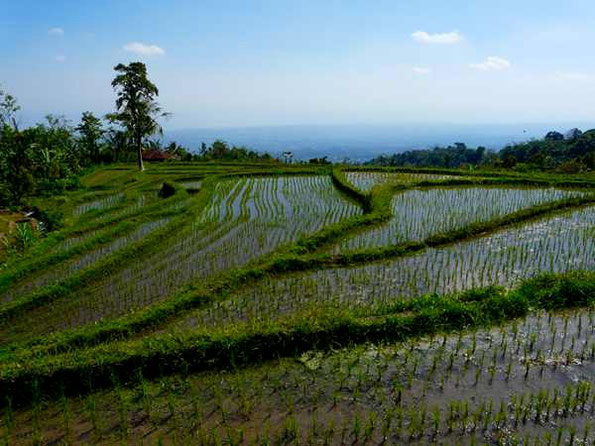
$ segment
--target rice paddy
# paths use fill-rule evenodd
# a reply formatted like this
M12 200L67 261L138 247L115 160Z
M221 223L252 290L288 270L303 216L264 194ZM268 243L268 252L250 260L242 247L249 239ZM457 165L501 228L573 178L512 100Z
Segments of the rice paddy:
M438 174L416 173L375 172L365 171L349 171L345 173L348 181L361 190L366 191L370 191L374 186L387 185L399 185L414 184L419 182L428 181L450 180L458 178L454 175Z
M353 250L422 240L431 235L461 228L480 221L485 221L536 205L581 195L581 192L555 189L549 189L485 187L459 187L457 188L437 188L408 190L395 195L392 202L392 219L386 224L342 241L334 250Z
M83 188L50 201L66 215L65 227L42 238L26 252L7 259L0 271L0 441L6 444L302 444L595 444L595 178L516 174L513 178L498 172L439 171L345 171L327 167L166 162L139 173L127 165L99 168L82 179Z
M187 229L171 237L170 245L145 258L137 259L117 273L96 281L69 294L60 300L33 310L4 329L0 325L0 338L9 341L38 335L60 329L79 326L104 318L120 316L166 298L194 280L203 279L241 265L282 245L288 243L325 225L339 221L362 212L357 205L342 197L335 191L328 177L299 176L287 178L256 178L226 179L216 184L214 193L204 210L200 211ZM62 277L122 246L124 240L117 239L111 244L92 251L71 264L60 264L36 280L27 281L28 289L16 288L7 298ZM165 220L154 223L147 223L125 240L134 240L135 234L146 233L146 229L165 225ZM320 198L316 202L308 199L314 194Z
M240 322L259 323L305 311L332 311L348 309L373 314L400 298L407 299L426 294L445 294L495 285L511 287L521 280L546 272L561 273L576 270L595 270L595 239L592 232L595 225L595 207L589 207L527 224L442 248L429 248L419 253L387 261L345 268L322 269L308 273L293 273L275 280L268 280L240 290L233 296L187 317L181 322L181 326L201 327Z
M591 445L595 396L593 376L595 316L591 310L558 313L541 312L497 327L429 337L407 343L356 346L330 353L309 352L292 359L277 360L235 371L166 376L153 381L136 376L134 385L125 388L116 383L115 390L98 392L75 398L63 398L55 405L40 400L33 413L16 411L4 433L6 437L25 442L40 437L49 443L70 436L70 441L152 443L173 438L182 443L303 443L349 444L358 442L424 444L437 442L467 444L474 443L503 444L527 442L545 444L566 444L580 441Z

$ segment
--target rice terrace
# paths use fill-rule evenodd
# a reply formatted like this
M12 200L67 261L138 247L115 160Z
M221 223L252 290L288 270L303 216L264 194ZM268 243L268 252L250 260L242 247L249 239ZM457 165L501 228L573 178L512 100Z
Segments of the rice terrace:
M283 446L290 445L595 446L595 60L593 56L595 4L592 0L554 0L442 1L105 0L98 2L24 0L2 2L0 9L0 436L0 446L116 445Z
M37 241L25 254L8 260L0 275L0 386L3 395L2 436L4 443L265 444L425 443L458 444L593 444L595 341L595 196L593 175L529 174L487 170L378 168L242 163L169 163L152 164L141 173L133 165L117 164L97 168L81 178L82 188L45 201L45 206L60 208L67 217L64 227Z

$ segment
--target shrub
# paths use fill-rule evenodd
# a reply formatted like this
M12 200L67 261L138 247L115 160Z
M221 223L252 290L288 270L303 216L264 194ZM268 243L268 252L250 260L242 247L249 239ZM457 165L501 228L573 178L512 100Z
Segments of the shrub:
M42 209L38 207L34 207L32 216L40 222L45 230L49 232L53 231L62 227L64 222L64 214L60 210L55 208L49 209Z
M162 198L167 198L174 195L176 191L175 187L169 183L168 182L164 182L159 192L159 196Z

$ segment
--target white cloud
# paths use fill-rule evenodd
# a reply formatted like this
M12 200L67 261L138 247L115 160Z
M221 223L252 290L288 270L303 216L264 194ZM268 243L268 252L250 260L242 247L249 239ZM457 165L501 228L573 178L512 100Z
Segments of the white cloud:
M469 64L470 68L485 71L496 71L509 69L511 67L511 63L506 59L500 57L492 56L488 56L483 62L475 64Z
M419 67L415 66L417 67L413 67L413 72L417 74L424 75L429 74L431 71L432 70L426 67Z
M48 30L48 34L50 35L54 35L59 36L64 35L64 32L63 28L59 27L53 27Z
M123 47L124 50L140 55L147 56L157 56L165 54L165 50L160 47L156 45L148 45L141 43L137 42L133 42L125 45Z
M430 44L454 44L458 43L462 41L462 35L458 31L454 31L445 33L430 33L423 31L417 31L413 33L412 32L411 36L413 40L419 43Z
M66 60L66 56L62 55L59 55L55 57L55 61L60 62L64 62Z

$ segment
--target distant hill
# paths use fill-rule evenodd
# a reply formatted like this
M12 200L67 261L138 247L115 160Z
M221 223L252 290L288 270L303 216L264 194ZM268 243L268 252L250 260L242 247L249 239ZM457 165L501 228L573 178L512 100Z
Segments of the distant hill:
M425 149L411 150L390 155L382 155L367 162L368 164L386 166L404 166L457 168L465 165L474 166L484 165L503 168L549 170L558 169L567 173L573 173L593 170L595 166L595 128L584 132L575 127L564 134L557 131L550 131L542 138L508 145L498 152L491 151L482 146L471 148L464 143L458 142L447 147L435 147L431 149Z
M202 143L212 144L218 138L235 145L248 147L260 151L267 151L274 155L278 155L284 151L293 151L295 159L303 160L327 156L331 161L340 161L347 157L352 161L362 162L383 154L392 154L414 149L420 149L446 145L461 141L470 146L483 146L489 149L498 150L509 144L526 141L532 138L538 138L556 126L551 124L453 125L343 125L313 126L309 125L206 129L166 130L164 137L166 143L174 141L196 152ZM572 123L559 126L560 131L573 127L591 128L594 124Z

